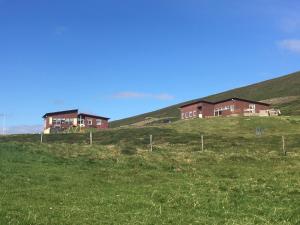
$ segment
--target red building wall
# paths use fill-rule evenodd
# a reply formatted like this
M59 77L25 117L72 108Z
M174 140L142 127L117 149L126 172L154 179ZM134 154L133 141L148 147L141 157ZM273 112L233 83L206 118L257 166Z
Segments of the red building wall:
M270 108L269 107L268 105L261 104L256 102L246 101L236 99L232 99L227 101L221 102L214 104L215 103L200 102L193 104L187 105L180 108L181 112L181 118L184 119L198 118L200 113L202 113L203 118L215 116L215 110L219 109L223 109L220 111L222 111L220 116L226 116L237 115L241 116L244 115L245 110L248 109L250 105L255 105L255 113L259 113L261 109L262 110L266 110ZM202 111L198 108L202 106ZM226 106L227 110L224 110Z
M184 119L194 118L198 118L200 113L202 114L203 118L210 116L213 116L214 106L213 104L208 104L210 103L201 102L203 103L197 103L183 107L179 110L181 110L181 118ZM199 109L199 107L202 107L202 110ZM192 115L192 116L189 115L193 114Z
M53 119L63 118L68 119L77 119L77 113L67 113L63 114L58 114L50 116L45 119L46 121L46 129L50 128L54 126L53 121ZM70 125L62 124L61 127L64 128L68 128L69 126ZM49 117L53 118L52 119L52 125L49 124Z
M222 108L223 108L226 106L234 106L234 111L229 110L231 109L222 112L222 116L237 115L243 115L245 111L245 109L249 109L249 105L255 105L255 113L259 113L260 110L264 110L269 109L269 106L257 103L253 103L239 100L232 100L224 102L215 104L215 109Z
M55 126L54 122L53 124L53 119L77 119L77 124L74 126L78 126L79 125L79 121L78 114L76 113L65 113L61 114L57 114L50 116L46 118L45 119L45 129L52 128L56 127ZM101 119L101 125L97 125L96 123L97 117L87 116L82 116L82 119L84 119L84 123L85 127L95 128L100 129L105 129L109 128L109 124L107 119ZM61 128L66 129L70 127L75 125L65 124L60 124L60 126ZM88 119L92 120L92 125L88 125ZM49 121L50 117L52 118L52 124L49 123Z
M107 129L109 126L108 120L102 118L101 121L101 125L97 125L97 119L101 119L99 118L88 116L83 116L82 119L84 119L84 124L86 128L92 128L103 129ZM88 124L88 120L92 120L92 125L90 125Z

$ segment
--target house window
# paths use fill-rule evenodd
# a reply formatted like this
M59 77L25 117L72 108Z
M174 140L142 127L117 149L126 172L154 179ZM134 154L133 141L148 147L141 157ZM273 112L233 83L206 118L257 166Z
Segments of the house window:
M230 108L230 110L232 113L235 109L234 105L231 105Z
M255 104L249 104L249 109L255 109Z
M189 117L193 117L193 112L189 112Z
M92 125L93 123L91 119L86 120L88 121L88 125Z
M216 109L214 113L215 116L221 116L223 111L222 109Z
M193 116L196 117L197 112L195 111L193 111Z
M100 119L96 119L96 125L100 126L101 124L102 126L102 120Z
M60 125L61 123L61 119L59 118L54 118L53 120L53 124L56 125Z
M188 112L185 113L185 118L188 118Z
M80 124L84 124L84 119L78 119L78 123Z
M249 104L249 110L251 113L255 113L255 111L256 105L254 104Z
M185 113L182 113L182 119L186 118L185 117Z
M68 118L66 119L65 120L65 124L69 125L73 125L73 119L72 118Z

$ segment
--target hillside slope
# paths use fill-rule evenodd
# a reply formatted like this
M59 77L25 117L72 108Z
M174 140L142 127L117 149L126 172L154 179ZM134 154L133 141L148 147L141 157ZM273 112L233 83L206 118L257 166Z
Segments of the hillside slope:
M271 103L274 98L275 104L272 104L276 107L280 108L284 115L300 115L300 71L288 75L273 79L254 84L213 95L202 98L211 101L216 101L227 98L236 97L244 98L249 99L260 101L265 100L269 100ZM171 117L175 117L179 119L180 114L178 109L181 105L198 100L200 99L197 99L185 102L151 112L120 120L110 122L111 127L115 127L133 124L142 121L147 117L162 118ZM283 101L276 101L279 97Z

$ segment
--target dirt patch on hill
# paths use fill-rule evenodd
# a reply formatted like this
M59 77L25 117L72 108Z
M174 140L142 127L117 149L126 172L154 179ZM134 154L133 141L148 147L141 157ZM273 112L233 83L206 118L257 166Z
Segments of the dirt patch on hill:
M292 102L297 100L300 99L300 96L287 96L285 97L281 97L269 99L263 100L261 102L274 105L282 104Z

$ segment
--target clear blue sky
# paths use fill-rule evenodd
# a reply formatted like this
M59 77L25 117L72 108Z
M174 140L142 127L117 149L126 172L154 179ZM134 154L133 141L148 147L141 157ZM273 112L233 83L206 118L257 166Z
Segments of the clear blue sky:
M226 0L78 0L0 0L0 59L1 95L0 115L8 114L7 127L42 124L41 117L45 112L77 108L83 111L102 115L117 119L135 115L184 101L204 96L300 70L300 0L254 0L250 1Z

